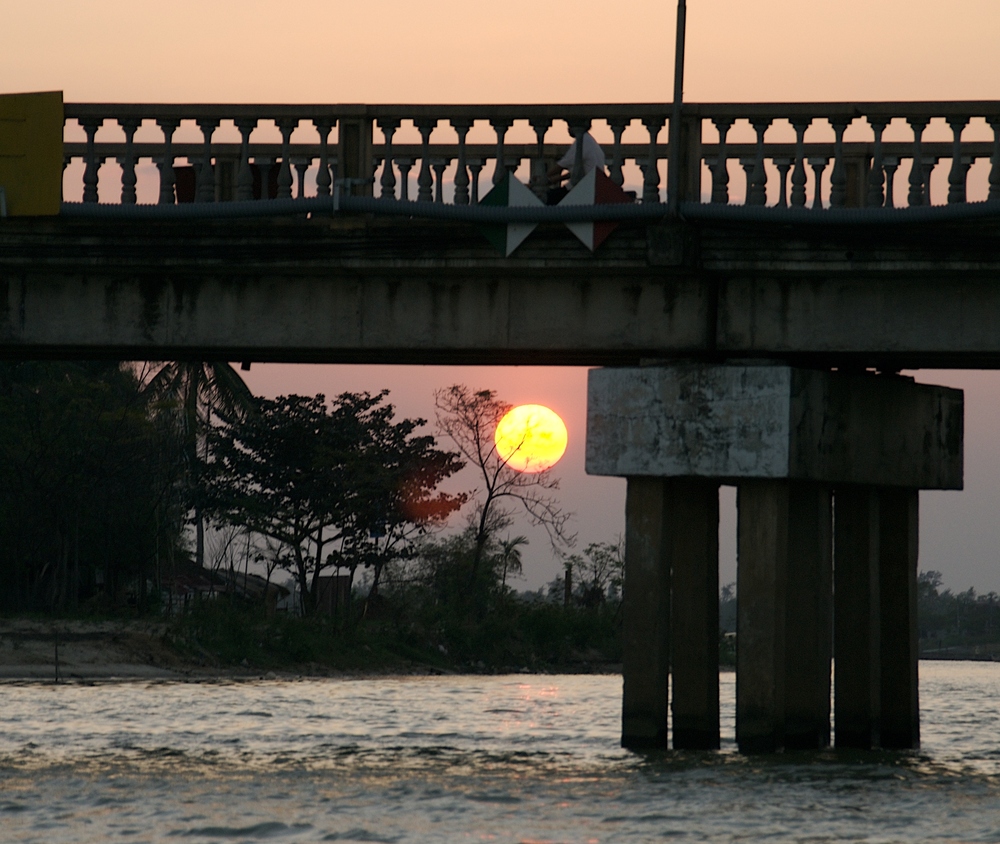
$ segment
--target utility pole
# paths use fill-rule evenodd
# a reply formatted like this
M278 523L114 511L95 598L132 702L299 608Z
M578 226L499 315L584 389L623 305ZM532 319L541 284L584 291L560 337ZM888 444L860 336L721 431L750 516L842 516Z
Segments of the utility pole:
M667 199L669 214L674 215L678 214L679 204L681 153L681 125L683 94L686 21L686 0L678 0L675 51L674 88L672 110L669 127L669 153L667 187L668 191Z

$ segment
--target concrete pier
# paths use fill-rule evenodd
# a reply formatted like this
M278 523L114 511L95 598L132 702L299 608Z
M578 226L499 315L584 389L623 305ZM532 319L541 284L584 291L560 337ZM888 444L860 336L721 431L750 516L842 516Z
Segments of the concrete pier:
M625 585L623 596L623 676L622 745L633 749L655 749L668 747L668 692L670 661L670 615L671 593L668 535L677 527L670 521L675 512L668 504L668 482L659 478L636 477L628 479L626 505Z
M834 588L835 705L836 747L870 749L879 745L881 720L881 642L879 494L876 488L868 486L842 486L835 491Z
M883 489L879 491L880 517L880 653L881 695L880 746L888 750L919 747L918 662L918 635L916 606L918 550L918 491L906 489Z
M741 483L738 490L738 558L737 741L742 752L773 752L783 748L801 749L824 747L829 741L829 713L831 641L831 499L828 487L801 481L758 480Z
M672 571L672 656L671 663L672 697L671 706L673 747L677 749L718 749L720 744L719 701L719 618L718 545L719 485L716 481L697 478L667 480L674 516L668 541Z
M717 633L717 487L721 481L738 486L737 740L744 753L824 747L830 742L830 672L836 622L838 745L856 747L907 748L918 744L916 603L918 488L959 489L962 485L963 398L960 391L918 383L906 378L797 369L777 364L677 365L591 371L588 398L587 471L592 474L625 476L629 483L626 537L623 745L630 747L665 747L667 733L667 679L672 669L674 747L715 747L718 740ZM833 490L837 490L837 536L833 537Z
M635 749L666 748L668 744L668 708L672 711L674 748L714 749L719 747L718 648L718 484L702 479L666 479L637 477L628 479L623 637L624 651L623 746ZM673 701L668 700L668 678L672 673Z

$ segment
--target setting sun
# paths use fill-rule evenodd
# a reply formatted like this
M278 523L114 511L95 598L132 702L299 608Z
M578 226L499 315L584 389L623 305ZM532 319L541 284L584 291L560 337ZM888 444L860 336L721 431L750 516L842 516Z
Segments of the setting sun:
M564 454L567 444L567 429L559 415L545 406L532 404L519 406L510 410L500 421L495 432L495 442L499 455L516 471L532 473L541 472L554 466Z

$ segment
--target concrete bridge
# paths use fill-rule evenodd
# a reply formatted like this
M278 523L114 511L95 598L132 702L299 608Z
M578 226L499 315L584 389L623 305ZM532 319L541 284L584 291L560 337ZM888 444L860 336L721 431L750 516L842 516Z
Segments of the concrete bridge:
M718 484L739 487L739 623L736 735L743 751L822 746L830 741L830 663L835 654L836 743L847 747L914 747L918 742L916 600L918 489L962 487L962 394L898 377L904 367L996 367L1000 360L1000 102L729 105L686 105L677 148L659 142L669 111L663 104L560 106L238 106L66 105L63 193L70 200L57 217L13 217L0 221L0 354L9 358L88 356L342 362L568 364L593 366L589 400L588 471L628 477L623 743L635 747L665 747L671 718L674 747L718 747L717 548ZM617 219L618 229L593 253L567 230L557 208L490 210L478 204L489 188L514 174L541 196L549 163L576 144L570 183L582 183L582 134L588 128L605 147L611 183L636 192L636 202L612 213L598 204L564 214L565 219ZM498 253L480 230L498 222L542 222L509 258ZM668 214L663 190L666 161L679 170L679 214Z

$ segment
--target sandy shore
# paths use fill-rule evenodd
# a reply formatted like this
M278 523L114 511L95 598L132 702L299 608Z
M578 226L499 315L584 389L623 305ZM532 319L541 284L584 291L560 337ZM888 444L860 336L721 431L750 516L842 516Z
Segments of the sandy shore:
M249 666L223 666L214 663L207 653L204 659L184 658L163 641L169 625L156 621L107 621L0 619L0 681L55 681L58 661L58 679L64 681L168 679L202 681L217 679L291 679L305 677L334 677L343 678L459 674L464 671L418 664L355 670L339 670L312 663L276 671ZM620 673L619 665L593 666L538 672L544 673Z
M207 668L183 660L163 642L166 624L146 621L109 621L95 622L71 620L47 621L16 619L0 621L0 680L55 679L57 668L60 680L125 678L142 679L232 675L236 673L217 668Z

